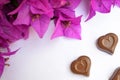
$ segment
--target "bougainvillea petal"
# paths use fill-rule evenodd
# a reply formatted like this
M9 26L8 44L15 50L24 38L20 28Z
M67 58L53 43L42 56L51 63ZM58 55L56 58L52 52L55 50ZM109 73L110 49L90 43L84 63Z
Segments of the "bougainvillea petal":
M67 4L67 0L50 0L50 2L54 9L55 8L59 8L65 6Z
M18 31L21 37L21 38L26 39L28 39L29 35L29 28L30 26L23 25L20 25L16 26L16 28Z
M67 18L72 17L74 18L75 16L75 11L69 8L57 8L59 9L55 9L54 14L55 12L54 16L59 16L60 14Z
M42 15L37 18L33 20L32 19L31 25L35 30L38 34L40 38L42 38L46 31L47 31L50 20L50 18L45 15Z
M89 12L87 19L84 21L88 21L89 20L96 15L96 13L92 8L91 6Z
M4 68L5 62L4 58L0 56L0 78L1 78Z
M30 9L33 14L42 14L40 15L45 14L50 17L53 17L53 10L49 2L47 1L49 0L30 0L29 3L30 7L31 5Z
M9 45L5 39L3 39L0 35L0 47L3 48L7 48Z
M8 51L6 52L0 52L0 56L10 56L15 54L19 49L16 50L11 52L9 48L8 47Z
M91 0L91 6L93 9L94 10L102 13L106 13L110 12L112 3L112 0Z
M28 1L29 5L33 6L35 8L42 10L42 9L46 11L47 7L43 5L45 4L40 1L42 0L30 0ZM47 0L43 0L45 1Z
M16 25L22 25L20 24L25 25L29 25L31 17L30 19L30 17L29 6L26 4L24 5L23 6L19 11L18 16L17 14L17 19L15 20L13 24Z
M80 4L81 0L69 0L70 5L68 6L72 9L74 9Z
M54 32L51 37L51 39L53 39L64 35L63 30L62 26L61 28L61 24L60 20L57 20L56 24L55 27L56 25Z
M55 8L59 8L68 7L72 9L74 9L80 4L81 0L50 0L50 2L54 9Z
M14 10L8 13L8 15L12 15L18 13L20 9L23 7L24 4L27 2L27 0L20 1L22 3ZM19 2L19 1L18 2Z
M51 9L52 10L47 10L45 13L43 10L37 9L31 6L30 9L30 10L32 13L33 14L38 14L43 15L41 14L46 14L46 16L51 17L53 17L54 13L53 15L53 10Z

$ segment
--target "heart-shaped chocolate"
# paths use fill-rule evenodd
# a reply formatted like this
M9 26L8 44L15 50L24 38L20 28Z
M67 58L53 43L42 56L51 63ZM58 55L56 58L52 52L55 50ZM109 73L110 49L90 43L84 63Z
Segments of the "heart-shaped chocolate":
M120 80L120 67L116 69L113 74L110 78L109 80Z
M97 42L98 46L98 48L110 54L113 54L116 46L118 42L118 38L116 34L112 33L109 33L104 36L101 36L98 40Z
M71 63L71 70L73 73L80 74L87 76L89 76L91 64L91 61L89 57L85 56L82 56L80 57L76 60Z

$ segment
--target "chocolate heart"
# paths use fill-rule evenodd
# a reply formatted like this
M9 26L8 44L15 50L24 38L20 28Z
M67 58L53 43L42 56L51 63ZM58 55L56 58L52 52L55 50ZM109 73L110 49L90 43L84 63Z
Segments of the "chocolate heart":
M118 41L118 38L116 34L112 33L109 33L104 36L101 36L98 40L97 42L98 46L98 48L110 54L113 54Z
M89 57L85 56L82 56L80 57L76 60L71 63L71 70L73 73L80 74L87 76L89 76L91 64L91 61Z
M120 67L116 69L113 74L109 80L120 80Z

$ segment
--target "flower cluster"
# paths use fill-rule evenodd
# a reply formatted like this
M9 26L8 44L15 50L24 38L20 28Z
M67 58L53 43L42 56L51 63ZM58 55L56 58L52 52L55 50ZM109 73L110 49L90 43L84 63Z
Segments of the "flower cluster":
M40 38L44 38L43 37L48 28L49 24L51 20L54 20L55 28L55 29L51 37L51 39L58 38L56 37L64 36L70 38L81 39L81 26L80 24L82 15L81 17L81 15L77 17L76 18L75 12L75 8L80 4L81 0L0 0L0 77L2 75L6 60L5 56L9 56L15 54L15 52L18 50L11 52L10 48L9 50L9 45L14 42L21 39L27 39L29 36L29 28L31 27L36 31ZM111 9L111 6L116 6L120 7L120 0L88 0L89 2L89 9L88 18L85 20L87 21L91 19L92 17L96 15L96 12L105 13L109 13Z

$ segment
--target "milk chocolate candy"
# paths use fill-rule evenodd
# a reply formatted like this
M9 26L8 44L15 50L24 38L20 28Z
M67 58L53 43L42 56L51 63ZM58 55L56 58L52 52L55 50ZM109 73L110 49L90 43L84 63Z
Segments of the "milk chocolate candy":
M118 38L116 34L113 33L109 33L105 35L100 37L97 42L97 45L99 49L108 53L112 55L114 52L116 46L118 42Z
M113 74L110 78L109 80L120 80L120 67L116 69Z
M91 64L91 61L89 57L85 56L82 56L80 57L71 63L71 70L73 73L80 74L85 76L89 76Z

